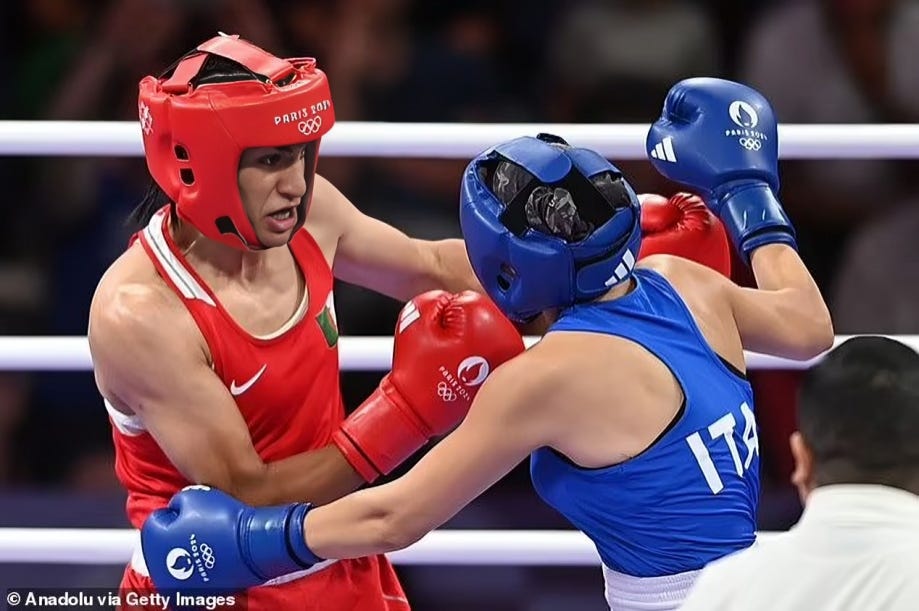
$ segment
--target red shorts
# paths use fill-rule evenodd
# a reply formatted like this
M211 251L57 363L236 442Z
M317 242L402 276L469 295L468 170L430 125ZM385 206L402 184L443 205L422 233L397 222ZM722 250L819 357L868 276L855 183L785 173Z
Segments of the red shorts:
M276 610L321 611L408 611L410 607L393 567L383 555L360 559L342 560L314 573L277 585L267 585L249 589L236 606L216 606L214 611L272 611ZM155 591L151 578L140 574L129 565L125 571L120 588L122 602L134 602L142 597L128 597L129 591L148 596ZM161 606L151 600L149 605L124 605L122 609L133 611L163 611Z

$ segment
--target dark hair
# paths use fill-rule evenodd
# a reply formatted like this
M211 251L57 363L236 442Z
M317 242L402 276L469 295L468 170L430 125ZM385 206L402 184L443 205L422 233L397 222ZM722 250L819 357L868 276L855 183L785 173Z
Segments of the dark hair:
M816 485L848 483L880 484L914 490L919 484L919 354L907 346L890 338L864 336L846 340L806 374L800 395L798 419L799 429L814 456Z
M217 55L210 55L192 81L194 87L202 84L251 80L264 80L264 77L253 72L237 62ZM128 216L127 225L134 230L140 230L148 224L151 218L160 208L168 203L172 204L172 212L175 213L175 204L151 177L150 184L146 192L138 204ZM160 78L169 78L180 61L197 52L193 50L178 60L163 72Z

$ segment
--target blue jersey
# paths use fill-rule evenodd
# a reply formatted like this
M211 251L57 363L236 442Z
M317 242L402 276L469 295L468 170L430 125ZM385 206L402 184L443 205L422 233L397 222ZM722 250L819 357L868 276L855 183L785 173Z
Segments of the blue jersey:
M540 448L531 455L531 478L538 494L594 542L603 561L611 570L638 577L671 575L704 567L708 562L751 545L755 539L759 481L759 450L751 387L744 377L732 369L710 348L681 298L664 278L651 270L635 269L636 286L632 292L616 300L577 305L566 310L549 331L575 331L600 333L624 337L644 347L669 367L682 388L686 400L670 428L645 451L623 463L603 468L581 468L550 448Z

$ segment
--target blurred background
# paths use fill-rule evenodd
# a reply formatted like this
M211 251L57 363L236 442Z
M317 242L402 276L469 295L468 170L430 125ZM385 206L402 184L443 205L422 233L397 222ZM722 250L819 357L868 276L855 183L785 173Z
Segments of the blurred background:
M218 30L241 35L281 56L315 56L329 75L338 120L477 122L652 122L658 115L665 92L676 81L687 76L724 76L756 86L771 100L782 123L911 123L919 116L919 4L904 0L525 0L442 2L385 0L8 0L0 3L0 119L136 120L136 83L143 75L157 72ZM0 335L85 335L90 297L103 271L124 248L131 231L125 219L142 195L148 180L142 158L1 158L0 179L6 190L0 205L4 230L0 245ZM830 304L838 333L919 333L919 218L914 161L815 161L783 162L782 199L797 229L802 253ZM0 526L125 527L124 496L114 476L110 426L90 373L0 373ZM441 567L399 568L414 609L570 610L605 609L600 569ZM320 170L364 211L420 238L458 237L457 183L466 161L328 158L320 160ZM787 481L792 465L786 442L794 423L797 373L753 372L763 460L761 529L783 529L796 520L801 508ZM535 498L525 463L447 525L452 528L568 528L567 523ZM0 564L0 587L117 586L123 566L21 566ZM343 335L391 335L399 303L343 284L335 291L339 323ZM383 372L348 373L341 378L348 407L354 408L376 385ZM620 162L639 192L675 192L643 162ZM736 281L750 284L748 272L738 264Z

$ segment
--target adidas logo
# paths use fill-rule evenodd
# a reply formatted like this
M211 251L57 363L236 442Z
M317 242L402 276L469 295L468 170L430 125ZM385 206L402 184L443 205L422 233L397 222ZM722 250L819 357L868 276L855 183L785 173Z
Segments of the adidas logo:
M612 274L604 283L606 287L611 287L625 280L629 275L634 267L636 261L634 255L630 250L626 250L621 261Z
M653 159L657 159L662 161L675 162L677 161L673 146L672 137L667 137L657 144L651 152L650 150L650 155Z
M409 301L403 309L399 317L398 333L404 333L405 329L420 318L420 313L417 308L417 307L413 301Z

